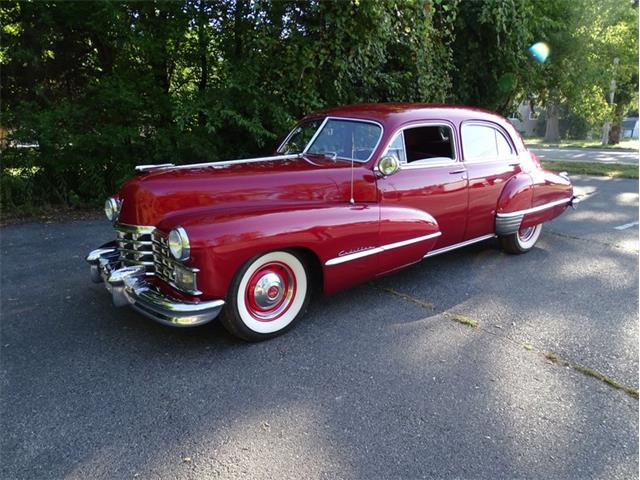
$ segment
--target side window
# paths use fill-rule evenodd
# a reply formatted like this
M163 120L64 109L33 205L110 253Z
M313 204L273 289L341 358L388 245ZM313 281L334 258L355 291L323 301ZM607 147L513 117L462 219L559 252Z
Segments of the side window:
M405 129L401 134L397 135L387 150L385 154L397 156L401 163L406 163L410 165L426 165L448 161L453 162L455 158L452 136L453 134L451 128L447 126L433 125Z
M404 145L403 132L399 132L395 137L393 141L392 141L384 155L388 155L396 157L400 161L401 165L406 163L406 158Z
M496 140L499 157L505 157L513 155L513 151L511 146L507 140L502 133L496 131Z
M472 124L462 126L462 139L465 161L478 161L500 157L510 156L513 152L509 143L501 132L489 126Z
M465 160L470 161L479 160L496 157L498 153L495 138L495 130L491 127L479 125L463 125L462 130L462 141Z

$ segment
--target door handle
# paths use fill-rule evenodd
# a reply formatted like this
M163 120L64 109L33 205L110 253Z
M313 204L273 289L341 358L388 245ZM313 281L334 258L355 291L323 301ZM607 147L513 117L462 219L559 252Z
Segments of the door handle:
M520 166L520 162L519 161L517 162L510 163L507 165L513 167L517 166Z
M450 171L449 174L458 174L466 172L466 169L457 169L459 170Z

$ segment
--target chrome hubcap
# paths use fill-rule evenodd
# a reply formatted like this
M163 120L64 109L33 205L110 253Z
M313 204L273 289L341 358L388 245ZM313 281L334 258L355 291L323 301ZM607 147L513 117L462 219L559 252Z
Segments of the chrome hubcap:
M245 291L245 297L247 310L256 320L268 322L277 319L285 313L291 305L295 295L297 282L291 268L282 262L271 262L260 267L250 278Z
M278 275L276 273L270 272L258 279L253 293L255 302L258 307L264 309L268 309L280 301L284 293L283 282L282 278Z
M528 241L533 235L535 231L535 227L531 226L533 227L529 227L519 230L518 235L521 241L524 242Z

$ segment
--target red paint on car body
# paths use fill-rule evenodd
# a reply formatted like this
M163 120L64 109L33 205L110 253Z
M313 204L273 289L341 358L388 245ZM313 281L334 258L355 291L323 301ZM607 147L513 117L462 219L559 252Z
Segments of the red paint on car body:
M539 163L526 149L519 135L507 120L485 110L442 105L405 104L348 105L314 113L301 121L329 116L378 122L383 128L382 135L368 162L352 162L317 155L302 155L297 158L243 163L152 169L131 179L116 195L123 203L118 222L123 224L153 226L165 233L178 226L183 227L189 235L191 254L185 265L199 268L197 283L202 296L189 296L155 278L151 281L172 297L193 301L226 298L230 284L243 264L257 255L274 250L295 250L318 266L324 292L332 293L418 261L430 251L494 233L496 215L519 211L572 197L571 183L564 177L542 170ZM374 168L394 136L402 128L429 121L450 124L455 139L456 157L454 164L414 169L402 169L387 177L379 176ZM466 161L460 126L469 121L492 125L507 136L514 151L509 160L495 158L485 162ZM327 266L327 261L343 256L438 233L432 238ZM522 228L551 219L563 212L566 204L523 217Z

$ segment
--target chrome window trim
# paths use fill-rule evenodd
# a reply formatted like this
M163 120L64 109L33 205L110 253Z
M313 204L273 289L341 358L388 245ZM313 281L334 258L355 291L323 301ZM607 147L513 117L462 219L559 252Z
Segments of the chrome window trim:
M494 234L489 234L455 244L435 250L428 252L423 258L431 257L437 255L453 250L467 246L476 243L493 238L497 235Z
M492 161L502 161L514 157L519 156L517 149L513 140L506 130L496 123L485 120L467 120L460 123L460 138L461 150L463 154L463 163L477 164ZM492 128L503 135L512 150L511 155L503 157L499 156L491 157L482 157L478 159L478 161L464 159L464 146L462 130L467 125L471 126L476 125ZM496 146L496 152L497 150L497 144Z
M358 122L375 124L381 128L380 136L367 160L361 160L353 159L354 162L365 163L371 160L372 157L379 145L384 135L384 126L379 122L373 120L360 118L333 116L325 116L323 120L314 134L300 154L295 154L301 156L307 153L308 149L315 140L326 124L330 120L340 120ZM291 130L275 151L280 152L280 150L289 140L298 126L299 126L303 123L299 121ZM311 118L307 121L313 121L322 118L321 116L317 118Z
M500 163L504 164L506 162L510 162L512 163L520 160L519 155L512 155L508 157L495 157L487 158L477 161L468 161L464 160L460 163L467 165L480 165L494 163Z
M571 198L567 198L565 199L547 203L539 206L523 210L513 212L503 213L497 213L496 216L502 218L507 218L521 216L542 211L546 209L550 208L564 204L568 204L571 202Z
M332 266L372 255L382 253L386 251L416 243L440 236L442 232L437 232L427 235L385 245L347 255L335 257L326 261L325 266Z
M459 151L457 147L458 143L456 136L457 134L454 124L443 120L435 120L431 121L425 121L413 124L402 126L397 129L391 137L389 142L385 146L380 157L386 152L395 139L397 135L402 134L403 140L403 147L405 150L405 159L406 157L406 147L404 137L404 131L408 129L432 126L441 126L450 128L452 136L453 150L455 157L451 162L437 162L433 164L427 164L411 165L411 162L401 163L399 170L405 170L431 168L447 166L452 166L463 163L459 160L460 156ZM380 160L379 158L374 168L378 172L378 164Z
M366 160L361 160L344 157L336 157L346 160L361 163L365 163L369 162L375 153L384 135L384 128L382 124L374 120L344 117L327 116L307 145L300 155L305 155L310 147L319 135L329 120L334 120L356 122L374 124L380 128L380 133L376 143L369 156Z
M306 121L301 121L295 124L285 138L277 148L275 151L279 153L281 148L288 142L293 135L295 130L304 123L312 122L320 119L323 117L318 117L316 118L311 118ZM313 136L312 139L314 139L319 130L326 122L326 116L320 123L320 124Z
M400 166L400 170L404 170L423 169L428 168L447 167L456 166L462 162L455 161L449 162L435 162L432 164L417 164L419 165L404 164Z

